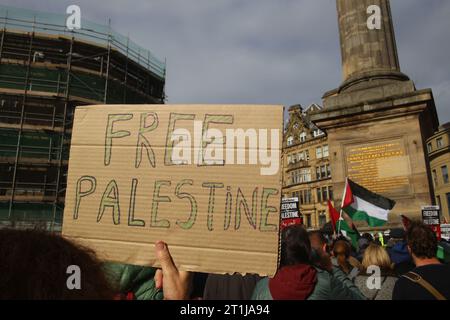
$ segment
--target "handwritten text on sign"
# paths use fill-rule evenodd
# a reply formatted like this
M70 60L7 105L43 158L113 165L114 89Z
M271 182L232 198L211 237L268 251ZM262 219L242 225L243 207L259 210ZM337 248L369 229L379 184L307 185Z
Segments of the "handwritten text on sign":
M152 250L157 239L169 243L174 259L182 270L218 273L257 273L261 275L272 275L276 272L278 257L278 233L280 221L281 174L280 163L283 122L283 106L217 105L109 105L77 107L72 134L63 228L63 234L92 248L104 259L126 263L158 266Z

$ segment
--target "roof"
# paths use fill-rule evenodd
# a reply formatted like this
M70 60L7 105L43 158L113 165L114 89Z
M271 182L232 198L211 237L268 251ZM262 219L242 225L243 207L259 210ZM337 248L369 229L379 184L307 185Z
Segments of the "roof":
M128 38L116 32L109 25L103 25L91 22L85 19L81 18L81 29L69 30L66 25L67 16L63 14L59 14L23 9L0 5L0 27L9 30L20 30L30 32L40 32L54 35L67 36L73 37L78 40L94 42L105 45L109 44L114 48L136 62L140 65L150 70L160 77L165 78L166 63L156 57L149 51L136 44Z

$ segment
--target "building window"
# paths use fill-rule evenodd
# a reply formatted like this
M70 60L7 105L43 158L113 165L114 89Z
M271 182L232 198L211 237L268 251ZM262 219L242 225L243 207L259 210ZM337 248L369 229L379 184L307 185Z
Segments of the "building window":
M325 166L321 166L321 178L326 178L326 166L324 165Z
M316 150L316 157L317 159L321 159L322 157L322 147L317 147Z
M326 223L326 216L325 211L321 211L320 213L319 211L319 227L323 227Z
M333 201L333 188L334 187L330 186L328 188L328 199L332 201Z
M297 162L297 158L296 154L292 154L292 163L296 163Z
M446 185L449 181L448 168L447 166L442 166L441 168L443 179L443 181Z
M297 170L293 172L293 183L296 184L300 183L301 181L301 176L299 171Z
M328 200L328 196L327 187L322 187L322 201L324 202Z
M436 170L432 170L432 174L433 178L434 187L437 187L438 185L437 175Z
M324 166L316 167L316 179L319 180L332 177L331 176L331 170L329 165L322 165Z
M291 174L291 184L295 184L297 183L296 180L297 179L296 176L296 171L292 171Z
M293 156L289 155L287 157L287 163L288 165L292 163L292 157Z
M436 196L437 204L440 208L442 210L441 200L440 196Z
M302 182L310 182L311 180L311 172L309 168L307 169L303 169L301 170Z
M292 184L295 184L309 182L311 181L311 172L309 168L305 168L307 169L303 169L292 171L291 174L291 178Z
M306 140L307 134L304 132L303 131L300 135L300 142L305 142Z
M291 136L287 138L287 146L289 146L293 145L294 140L295 139Z
M308 157L307 151L303 151L296 154L296 161L298 162L300 161L309 160L309 155Z
M447 214L450 214L450 193L447 193L446 196L447 202L447 206L448 210ZM441 207L441 211L442 213L442 209Z
M312 215L308 214L304 216L306 217L305 221L305 224L307 228L310 228L311 226L311 216Z
M304 191L304 200L305 204L309 204L313 201L312 200L311 190L309 189L305 190Z
M297 198L298 198L299 203L300 203L301 191L297 191L292 193L292 197Z
M442 148L443 146L443 139L441 138L439 138L436 140L437 148Z
M317 188L316 190L317 196L317 202L320 203L322 202L322 195L321 188Z
M323 157L328 157L329 155L329 149L328 145L324 145L326 146L323 146Z
M313 131L313 136L316 137L320 136L324 134L320 129L317 129Z
M427 144L427 148L429 153L433 152L432 151L432 143L431 142Z

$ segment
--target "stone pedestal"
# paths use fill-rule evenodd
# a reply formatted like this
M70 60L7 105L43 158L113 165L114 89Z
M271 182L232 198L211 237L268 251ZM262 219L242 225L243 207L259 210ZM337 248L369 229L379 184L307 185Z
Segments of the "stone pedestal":
M367 100L361 101L353 94L325 99L325 106L324 111L313 115L313 122L328 133L329 148L333 186L336 201L343 195L346 176L371 190L395 200L396 205L390 216L389 226L400 223L399 214L420 218L420 206L433 203L430 172L426 158L426 140L434 131L437 125L437 120L433 97L430 89L389 96L382 99Z
M421 206L432 204L434 199L431 183L431 176L426 154L426 139L431 136L438 126L437 114L431 89L418 90L405 74L401 73L398 59L389 1L385 0L337 0L338 15L342 57L343 81L339 88L324 94L324 110L311 116L312 121L328 134L329 148L335 200L339 200L343 193L346 176L369 189L396 201L396 205L390 216L388 227L402 223L398 215L404 214L410 217L419 217L421 213ZM367 9L369 5L378 5L381 10L381 29L370 30L367 26Z

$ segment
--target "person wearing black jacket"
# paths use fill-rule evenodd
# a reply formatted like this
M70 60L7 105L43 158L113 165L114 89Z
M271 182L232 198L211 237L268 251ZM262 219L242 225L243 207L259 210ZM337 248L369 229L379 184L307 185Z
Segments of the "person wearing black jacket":
M406 234L407 244L415 265L416 266L412 271L405 274L396 282L393 293L393 300L446 300L450 299L450 266L445 264L441 264L436 255L438 242L435 233L427 226L420 222L412 222L409 226Z

